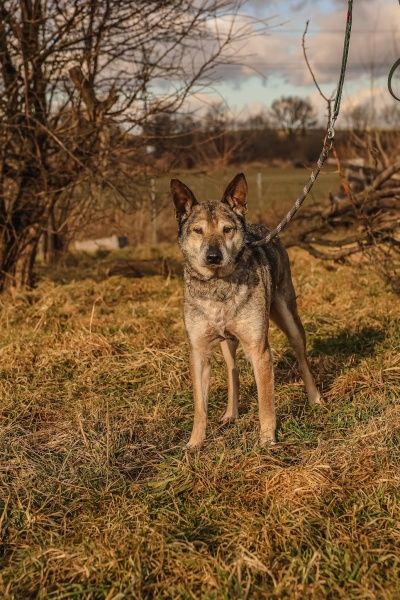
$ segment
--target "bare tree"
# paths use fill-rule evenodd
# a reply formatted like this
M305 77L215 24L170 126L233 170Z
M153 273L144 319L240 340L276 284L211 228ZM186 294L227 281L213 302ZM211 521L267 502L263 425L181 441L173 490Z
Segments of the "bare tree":
M369 128L370 122L370 117L371 111L367 102L363 104L359 104L346 111L345 116L346 121L349 128L356 132L365 132Z
M190 92L207 81L218 66L233 59L231 44L234 33L234 20L241 3L225 0L157 0L145 2L130 0L3 0L0 9L0 290L13 286L33 285L33 271L39 240L46 234L48 250L56 253L62 234L90 218L94 207L92 188L106 187L112 196L126 202L130 201L119 185L121 178L136 172L132 162L138 151L132 147L132 137L153 114L172 113L179 109ZM229 16L230 26L224 28L224 34L214 23ZM235 32L235 39L247 36L252 29L248 27Z
M313 107L310 101L308 100L293 96L287 96L274 101L271 106L271 119L277 128L282 129L289 138L295 138L298 133L304 134L307 128L315 126L317 121Z

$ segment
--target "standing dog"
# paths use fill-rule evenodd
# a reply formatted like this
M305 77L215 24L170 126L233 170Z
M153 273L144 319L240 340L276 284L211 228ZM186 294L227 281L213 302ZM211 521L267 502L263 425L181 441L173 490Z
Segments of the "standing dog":
M270 317L287 336L295 352L310 404L320 403L320 396L311 373L306 354L305 333L297 311L296 300L287 252L276 238L267 245L256 247L247 246L246 242L260 239L268 233L266 227L246 224L245 217L247 206L247 183L243 174L237 174L227 188L221 201L198 202L189 188L177 179L171 180L171 187L178 223L178 239L184 258L184 320L191 347L191 368L194 397L194 421L192 433L187 448L198 447L205 440L208 392L210 373L210 355L213 347L219 343L228 369L228 399L226 411L222 419L223 423L234 421L238 416L239 381L235 360L237 347L240 342L253 367L257 386L260 424L260 445L274 444L276 426L272 356L268 341L268 330Z

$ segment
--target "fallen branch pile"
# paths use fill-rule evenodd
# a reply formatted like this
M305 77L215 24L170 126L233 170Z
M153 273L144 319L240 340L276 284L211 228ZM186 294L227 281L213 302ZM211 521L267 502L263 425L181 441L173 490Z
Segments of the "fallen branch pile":
M304 211L300 219L300 227L297 234L286 245L302 247L315 257L343 262L352 255L363 255L373 260L381 273L397 292L400 292L400 276L399 271L400 253L400 161L399 158L384 168L367 166L365 170L368 174L371 182L355 193L354 187L343 173L340 165L339 169L342 179L342 193L336 196L331 195L329 205L315 207L308 211Z

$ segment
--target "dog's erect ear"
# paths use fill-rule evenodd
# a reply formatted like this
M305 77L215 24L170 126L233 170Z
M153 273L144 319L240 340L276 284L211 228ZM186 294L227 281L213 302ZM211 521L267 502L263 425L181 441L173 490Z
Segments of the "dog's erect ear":
M195 204L197 204L197 200L191 190L183 183L177 179L171 179L170 186L173 199L176 211L176 216L178 220L181 220L183 216L188 215Z
M229 184L226 189L222 198L222 202L226 203L237 213L242 216L246 214L247 210L247 202L248 188L246 179L243 173L238 173Z

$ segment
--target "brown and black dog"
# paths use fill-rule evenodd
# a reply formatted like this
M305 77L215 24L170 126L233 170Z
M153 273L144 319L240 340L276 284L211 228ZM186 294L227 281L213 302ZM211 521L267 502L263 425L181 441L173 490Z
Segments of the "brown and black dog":
M228 186L220 201L198 202L189 188L177 179L170 181L179 229L178 238L184 258L184 320L191 347L191 369L193 384L195 414L192 433L187 447L199 447L204 440L206 429L208 392L210 372L210 355L214 346L220 344L228 371L228 403L222 422L229 422L238 418L239 381L235 361L237 347L240 342L253 367L257 386L260 424L260 444L265 445L275 443L276 419L274 401L274 382L272 358L268 340L269 321L270 317L287 336L294 349L310 404L321 402L306 356L305 333L297 311L296 300L287 253L277 238L266 245L251 247L246 243L260 239L269 232L264 226L247 224L245 220L247 205L247 183L243 174L237 174Z

